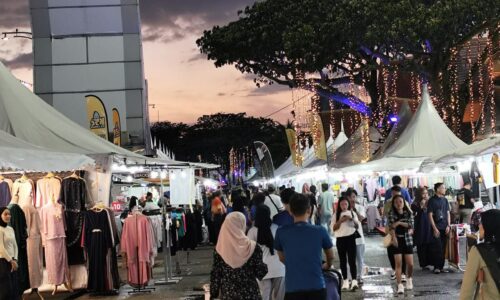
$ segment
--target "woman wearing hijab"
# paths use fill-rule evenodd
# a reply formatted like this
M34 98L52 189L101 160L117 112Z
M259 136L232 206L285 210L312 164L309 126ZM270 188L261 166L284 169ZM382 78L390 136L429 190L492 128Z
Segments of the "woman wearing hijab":
M249 231L247 235L251 240L256 241L259 246L261 246L263 253L263 262L267 265L268 271L266 275L262 280L258 282L263 300L280 300L284 299L285 293L285 267L281 262L277 253L274 249L274 238L278 225L272 224L270 208L262 204L257 207L254 226Z
M500 299L500 210L496 209L492 209L481 213L481 223L479 226L479 236L484 242L471 248L468 254L467 264L462 283L460 294L460 300L483 299Z
M256 279L262 280L268 271L267 265L263 261L263 252L256 242L251 240L245 235L246 225L245 216L239 212L233 212L227 216L222 226L214 254L214 260L210 280L210 293L211 299L218 298L225 300L241 299L242 300L258 300L262 299Z
M11 217L10 211L5 207L1 207L0 210L0 281L1 285L0 292L0 300L15 300L19 298L15 291L17 291L17 268L18 270L17 260L18 250L15 238L15 234L13 228L8 225L10 221Z

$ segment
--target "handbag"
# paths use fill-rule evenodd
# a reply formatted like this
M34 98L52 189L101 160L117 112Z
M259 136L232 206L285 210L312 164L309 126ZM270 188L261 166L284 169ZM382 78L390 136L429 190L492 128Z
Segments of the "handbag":
M392 235L390 234L386 234L383 239L383 247L387 248L391 246L392 244Z

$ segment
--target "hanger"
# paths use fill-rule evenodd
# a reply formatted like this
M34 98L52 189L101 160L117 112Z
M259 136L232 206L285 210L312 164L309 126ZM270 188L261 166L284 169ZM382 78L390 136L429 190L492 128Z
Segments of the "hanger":
M49 172L43 177L45 178L49 178L47 179L54 178L55 177L54 173L50 172Z
M106 208L107 208L102 201L99 201L99 202L95 204L92 208L92 210L99 212L100 212Z
M4 176L0 174L0 181L2 181L6 178Z
M66 177L65 178L65 179L70 178L81 179L81 178L76 172L76 170L73 170L73 172L70 176Z
M19 180L24 182L25 181L29 180L29 179L23 171L21 178L20 176Z

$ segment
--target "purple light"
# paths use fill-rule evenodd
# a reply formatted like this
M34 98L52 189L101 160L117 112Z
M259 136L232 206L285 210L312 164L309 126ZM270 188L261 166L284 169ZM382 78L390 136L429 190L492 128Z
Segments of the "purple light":
M398 122L398 117L394 116L392 117L390 117L390 121L394 123Z

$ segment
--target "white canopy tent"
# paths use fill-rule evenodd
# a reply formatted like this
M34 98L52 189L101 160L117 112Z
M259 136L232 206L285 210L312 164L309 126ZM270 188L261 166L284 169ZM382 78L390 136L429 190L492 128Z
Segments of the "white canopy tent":
M60 171L85 168L94 165L94 160L82 154L76 154L55 152L30 144L11 135L3 131L0 131L0 170L31 171L41 172Z
M422 89L422 100L416 112L407 126L394 143L388 147L382 157L362 164L342 169L343 172L395 171L399 171L419 168L423 161L428 158L447 153L452 149L459 149L468 146L457 137L453 133L442 120L431 101L428 90L427 85L424 85Z

